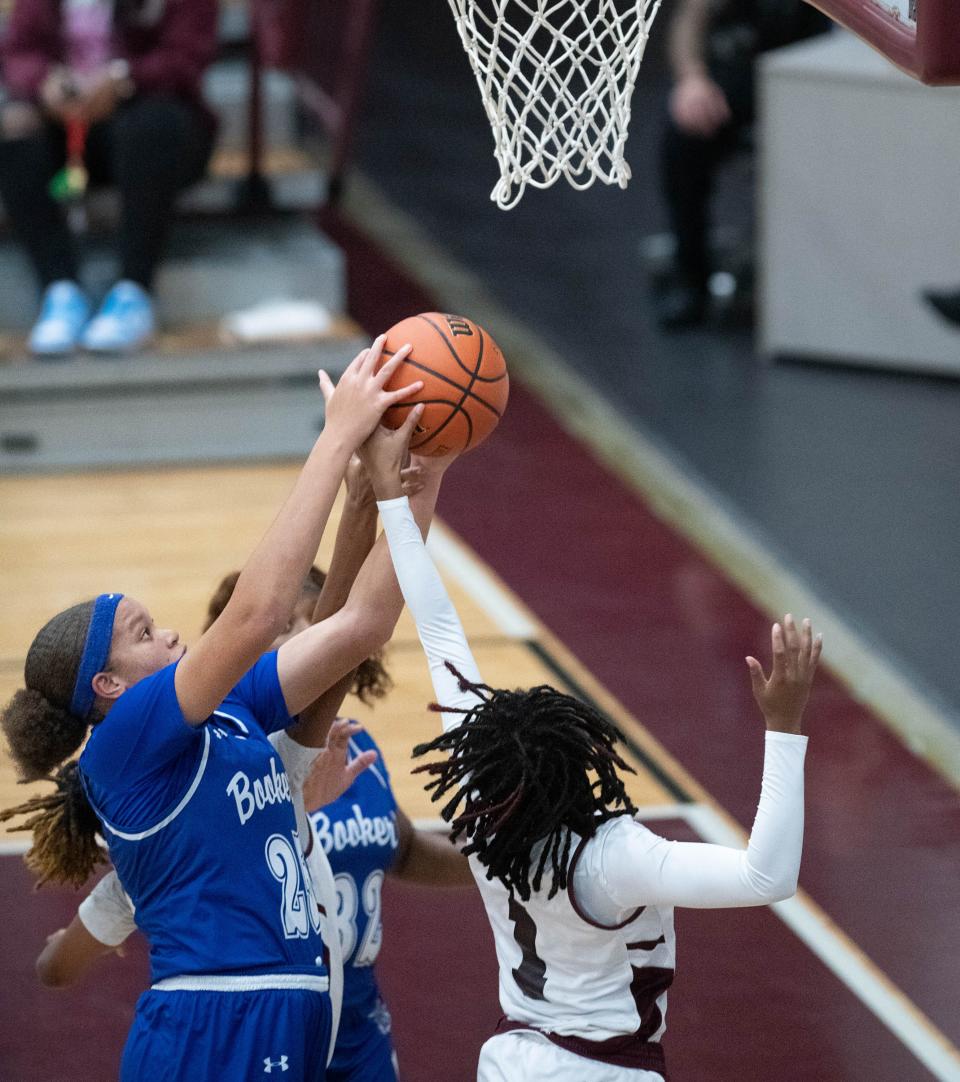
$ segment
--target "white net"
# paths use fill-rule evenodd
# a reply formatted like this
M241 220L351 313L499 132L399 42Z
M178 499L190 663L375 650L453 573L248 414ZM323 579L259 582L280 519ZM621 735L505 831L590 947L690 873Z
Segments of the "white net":
M517 205L527 185L546 189L562 176L580 190L598 180L625 188L631 174L624 155L630 117L630 101L659 0L449 0L462 42L470 60L494 135L496 156L502 176L490 196L503 210Z

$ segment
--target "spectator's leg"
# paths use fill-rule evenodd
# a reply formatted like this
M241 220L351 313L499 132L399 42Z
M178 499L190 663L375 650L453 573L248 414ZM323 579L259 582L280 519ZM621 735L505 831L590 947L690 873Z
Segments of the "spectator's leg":
M123 278L135 282L149 291L168 235L178 192L201 178L205 172L212 149L212 134L198 111L189 104L172 98L144 97L132 101L118 112L111 122L111 172L120 192L122 207L119 243Z
M177 192L203 176L212 148L212 135L200 114L188 104L172 98L148 97L133 99L90 134L91 149L106 161L110 177L119 189L121 208L119 239L121 278L109 291L98 312L84 332L82 343L89 350L112 353L136 351L147 343L155 332L155 314L150 292L172 219Z
M27 252L42 288L61 280L76 280L78 268L73 240L61 209L49 194L48 184L65 160L65 144L62 130L45 123L38 109L30 103L13 101L0 107L0 195L13 231Z
M668 118L663 135L661 159L663 188L671 227L676 243L676 267L682 281L693 288L705 290L709 274L708 213L718 155L718 139L695 136L683 132Z

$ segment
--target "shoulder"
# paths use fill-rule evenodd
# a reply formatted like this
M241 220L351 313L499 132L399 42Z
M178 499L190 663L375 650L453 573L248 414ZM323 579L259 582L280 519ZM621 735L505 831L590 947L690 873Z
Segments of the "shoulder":
M96 756L99 746L111 740L132 724L141 725L145 718L160 715L168 715L182 721L182 715L176 695L175 684L176 664L172 664L142 679L124 691L114 703L103 720L94 726L86 746L81 756L81 764L86 765Z
M643 824L625 813L606 821L598 827L594 835L583 842L575 874L589 876L598 875L603 876L603 869L608 862L622 859L625 851L635 852L639 849L648 849L663 840Z
M224 700L225 712L229 712L231 705L239 704L246 708L253 716L260 727L268 734L276 730L289 727L295 720L288 712L278 672L276 651L271 651L261 656L237 683Z

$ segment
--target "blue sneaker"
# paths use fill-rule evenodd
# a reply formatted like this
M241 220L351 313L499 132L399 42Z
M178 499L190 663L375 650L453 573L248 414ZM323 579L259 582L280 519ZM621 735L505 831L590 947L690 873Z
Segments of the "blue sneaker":
M77 283L71 280L58 280L49 285L44 293L40 314L29 335L28 346L33 354L43 357L54 357L69 354L76 348L82 332L90 316L90 304Z
M94 318L88 324L81 337L81 344L85 349L96 352L122 353L136 351L146 344L153 336L155 329L154 305L150 295L137 283L127 280L122 280L114 285L107 294Z

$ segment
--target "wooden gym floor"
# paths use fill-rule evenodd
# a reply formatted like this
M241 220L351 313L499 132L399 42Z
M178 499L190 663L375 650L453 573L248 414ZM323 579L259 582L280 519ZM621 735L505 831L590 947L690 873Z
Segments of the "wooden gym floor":
M729 638L760 648L766 622L712 569L549 419L529 393L517 384L503 429L484 452L458 463L441 496L441 512L472 540L469 547L440 523L431 536L432 548L461 612L485 678L493 684L520 685L549 681L596 700L620 724L635 769L630 790L653 828L680 839L742 844L759 780L760 727L744 711L745 674L733 675ZM902 956L866 955L847 930L865 914L877 919L872 890L863 909L849 895L840 925L818 903L840 904L823 874L822 815L836 816L841 795L856 802L871 786L848 751L845 787L832 772L831 733L839 715L843 729L867 741L866 721L826 673L814 698L808 854L801 880L817 889L771 909L679 912L680 962L671 1004L667 1050L676 1078L899 1081L960 1078L960 1055L928 1013L891 976ZM296 465L73 474L0 479L0 597L0 697L17 688L29 639L46 615L101 590L118 589L143 599L160 623L177 627L188 642L198 633L208 596L223 573L241 565L289 488ZM498 1013L489 934L474 891L431 891L392 884L385 901L386 940L378 969L392 1011L405 1082L466 1082ZM67 890L33 893L19 858L24 842L5 839L0 854L0 905L5 913L3 988L32 1021L26 1029L13 1015L0 1016L0 1059L17 1079L93 1081L113 1075L137 993L147 982L143 943L133 943L127 960L107 959L83 985L56 998L36 985L31 965L47 934L70 919L80 896ZM375 710L355 710L382 746L402 806L414 819L431 820L435 813L409 772L410 746L437 731L426 668L409 619L403 616L387 658L397 688ZM672 741L706 773L731 753L737 766L710 779L735 819L664 748ZM659 726L660 741L595 678L601 671ZM6 758L0 761L0 799L6 805L25 796ZM617 515L596 531L597 512L616 507ZM849 826L831 842L850 851ZM591 661L589 668L575 658L557 635ZM789 1026L789 1043L767 1039ZM457 1039L438 1042L432 1034L453 1031ZM901 785L891 767L886 785ZM332 528L319 560L328 557ZM484 550L497 572L477 557Z
M0 530L0 595L6 599L0 629L0 698L5 702L21 684L24 660L31 638L46 617L79 600L113 589L135 596L146 604L159 626L177 628L187 643L198 638L209 597L224 574L241 566L262 535L293 482L298 467L279 465L84 474L0 480L0 504L5 511ZM343 707L365 723L383 749L400 803L411 817L430 817L433 812L420 784L409 774L410 748L438 732L436 716L424 709L434 695L412 621L405 611L389 649L387 664L396 688L373 709L351 699ZM507 636L455 579L449 584L486 681L498 686L526 686L555 681L558 664L581 684L586 677L545 633L534 643ZM674 797L633 752L626 752L638 772L630 781L631 796L638 804L662 805ZM20 786L5 747L0 758L0 806L7 806L48 788L42 783ZM338 502L318 558L322 566L329 560L339 512ZM444 531L444 552L457 543Z

